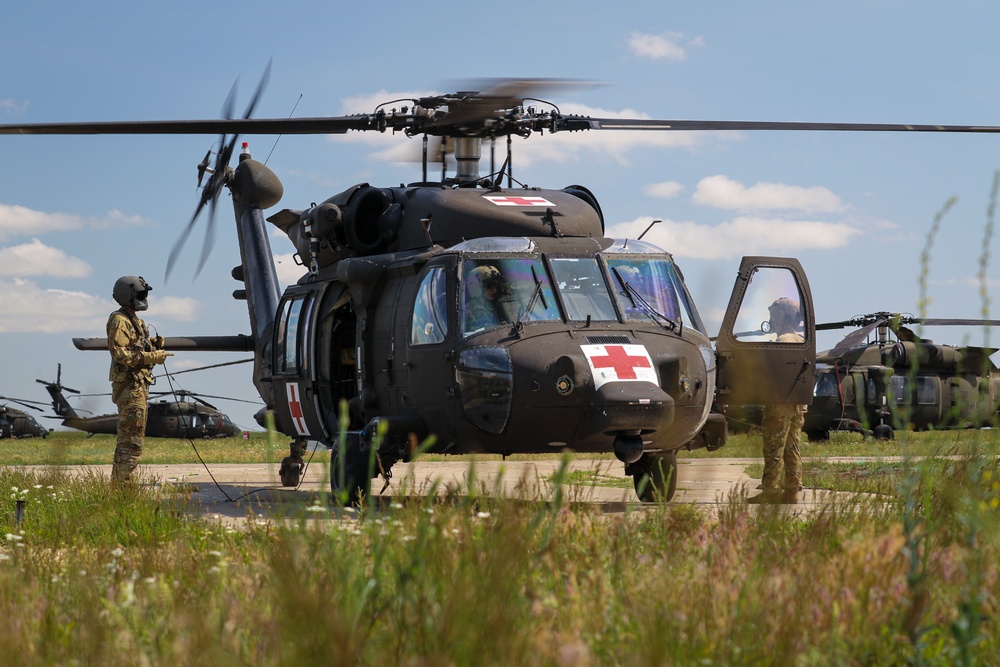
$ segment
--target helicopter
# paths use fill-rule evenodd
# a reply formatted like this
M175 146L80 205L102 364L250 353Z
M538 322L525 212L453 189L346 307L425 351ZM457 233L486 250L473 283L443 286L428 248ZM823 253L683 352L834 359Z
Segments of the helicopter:
M147 407L146 435L152 437L201 439L234 437L242 432L228 416L201 398L202 395L185 390L151 392L151 395L170 395L171 399L149 401ZM81 394L78 390L62 385L60 364L55 382L35 380L44 385L52 400L52 406L56 415L61 418L63 426L87 432L89 437L98 434L116 434L119 416L115 414L92 416L83 416L72 407L63 392ZM208 398L224 398L213 396L204 396Z
M857 327L833 348L818 354L814 399L807 412L803 429L811 440L827 440L831 431L849 431L886 439L893 438L895 430L903 427L918 430L991 426L996 424L1000 402L1000 370L990 358L997 348L941 345L920 337L909 325L944 326L997 326L1000 320L923 318L901 313L879 312L854 317L844 321L816 324L817 331Z
M50 431L39 424L37 420L30 414L6 404L0 404L0 439L15 438L15 439L39 437L43 438L47 437ZM37 405L46 405L39 402L0 396L0 401L9 401L37 411L42 411Z
M297 484L307 441L320 441L333 449L331 490L355 500L368 494L375 475L390 479L393 464L410 459L417 442L443 453L613 452L643 501L670 500L676 488L676 456L679 449L720 448L727 438L725 416L712 410L713 404L810 403L814 384L815 316L807 278L797 259L759 257L743 259L714 349L671 253L643 240L606 238L603 212L595 194L582 184L552 190L516 182L513 175L513 139L559 132L716 130L1000 132L1000 128L977 126L599 118L561 113L557 105L534 97L549 81L499 81L483 92L467 91L385 102L368 113L332 117L251 119L264 79L241 118L233 118L231 94L219 120L94 122L0 125L1 134L220 134L214 162L211 149L197 166L199 179L208 176L193 215L167 259L167 275L202 211L208 208L208 239L218 199L225 188L231 193L242 262L230 274L241 286L233 296L248 303L250 335L166 338L166 350L253 351L253 383L280 431L292 440L281 470L282 484ZM422 141L422 180L390 188L362 182L317 204L265 214L284 195L280 179L242 144L236 167L230 166L240 134L345 134L349 131L395 133ZM801 306L803 343L777 343L773 334L742 335L775 298L794 298ZM267 222L288 235L305 270L301 280L280 292L271 252ZM474 301L488 292L498 295L491 323L472 318ZM75 338L78 350L107 350L105 338ZM441 179L429 180L428 164L441 163ZM489 149L489 173L480 174L484 146ZM504 141L507 153L498 167L496 151ZM198 271L208 259L205 242Z

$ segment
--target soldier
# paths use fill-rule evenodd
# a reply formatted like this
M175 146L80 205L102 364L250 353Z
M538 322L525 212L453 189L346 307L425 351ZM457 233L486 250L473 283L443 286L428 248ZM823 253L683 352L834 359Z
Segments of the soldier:
M148 308L147 296L151 288L141 276L123 276L116 281L113 290L113 298L122 307L110 315L107 325L108 342L111 359L109 378L112 383L112 399L119 411L116 446L111 480L118 485L128 481L141 456L146 425L149 388L153 381L151 369L157 364L164 364L167 357L173 354L163 350L164 339L160 336L150 338L146 324L135 314Z
M504 287L502 274L496 267L489 265L482 265L469 272L467 279L467 297L465 305L465 331L469 332L476 331L511 321L504 309L501 298L509 295Z
M800 446L800 435L807 406L776 404L765 406L762 421L764 467L761 493L747 500L751 503L797 503L802 480ZM798 302L784 297L773 302L769 308L769 323L778 343L801 343L805 340L796 330L796 326L803 320ZM781 483L782 466L784 470L784 479Z

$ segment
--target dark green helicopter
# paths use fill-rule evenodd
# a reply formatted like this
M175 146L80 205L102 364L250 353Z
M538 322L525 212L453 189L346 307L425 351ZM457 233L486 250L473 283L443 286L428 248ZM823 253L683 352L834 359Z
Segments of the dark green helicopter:
M42 427L34 417L30 414L6 404L0 404L0 439L15 438L31 438L38 437L45 438L51 430ZM35 406L46 405L39 402L0 396L0 400L18 404L25 407L41 412L41 408Z
M923 318L901 313L879 312L855 317L839 322L817 324L817 330L831 330L858 326L831 350L819 353L813 402L807 413L803 429L812 440L828 439L830 431L846 430L871 435L880 439L892 438L896 429L905 428L918 430L991 426L996 424L1000 405L1000 371L990 358L997 348L942 345L921 337L908 325L939 326L997 326L1000 320Z
M642 500L670 499L676 486L676 452L685 448L720 448L726 440L726 418L712 410L714 403L809 403L814 385L815 354L814 309L803 268L793 259L744 258L715 348L670 253L640 239L608 239L599 199L582 184L551 190L514 180L513 140L550 131L802 130L999 132L1000 128L966 126L621 119L568 115L534 96L552 81L500 81L479 92L463 92L387 102L364 114L316 118L250 119L264 82L241 118L232 118L232 95L221 120L105 122L1 125L0 134L222 134L214 163L209 152L198 166L199 177L209 175L192 218L167 260L168 273L203 209L213 211L224 188L230 190L242 259L231 275L242 284L233 296L248 303L250 335L166 339L166 349L253 351L255 388L292 444L282 467L283 484L297 484L307 441L321 441L336 450L330 487L355 499L367 493L374 475L390 478L393 464L410 457L418 441L444 453L612 452L622 461ZM239 134L344 134L351 131L391 132L422 140L422 180L390 188L362 182L315 205L283 209L265 219L263 211L278 204L284 189L277 176L243 147L231 168ZM801 303L803 343L777 343L772 335L740 336L779 297ZM269 243L268 222L288 235L305 269L298 283L280 292ZM74 339L80 349L107 350L105 339ZM441 162L441 179L430 180L428 164ZM490 159L487 173L480 172L485 148Z
M151 395L170 396L164 399L148 401L147 409L146 436L154 437L199 439L233 437L243 432L227 416L201 397L244 402L240 399L228 399L224 397L203 395L184 390L167 392L151 392ZM54 412L62 421L63 426L84 431L90 435L99 434L117 434L118 414L92 416L81 415L70 404L63 392L79 394L78 390L61 385L61 364L55 382L36 380L44 385L51 398Z

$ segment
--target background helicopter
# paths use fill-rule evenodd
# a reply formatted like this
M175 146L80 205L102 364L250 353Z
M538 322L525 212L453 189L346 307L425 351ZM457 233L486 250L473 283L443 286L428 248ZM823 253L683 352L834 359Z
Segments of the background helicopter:
M991 357L996 348L941 345L920 337L908 325L943 326L997 326L1000 320L920 318L907 314L881 312L853 317L846 321L817 324L817 330L831 330L859 326L833 348L817 355L818 368L813 402L806 415L804 430L811 439L827 439L832 430L845 430L871 434L880 439L891 438L897 428L929 429L960 428L995 425L1000 407L1000 375Z
M213 211L223 187L232 191L242 261L231 274L244 285L233 295L248 302L252 333L248 337L168 339L168 349L254 349L254 384L284 433L294 438L282 481L294 485L307 439L336 443L340 401L350 404L348 436L340 443L345 477L330 483L355 495L367 489L366 459L377 453L377 469L388 478L392 463L407 456L413 441L434 434L438 451L535 452L567 447L581 451L615 451L644 500L672 495L676 450L683 447L719 447L725 440L724 418L710 413L716 382L723 402L809 402L814 354L813 310L807 282L798 262L759 257L742 265L714 351L670 254L639 240L605 238L603 213L593 194L580 184L553 191L513 185L512 138L537 134L593 130L742 130L960 132L999 132L997 127L942 125L657 120L576 116L525 94L539 89L538 82L504 82L488 91L429 96L379 105L370 113L327 118L249 119L262 85L242 118L217 120L4 125L0 132L28 134L177 134L218 131L222 133L215 161L203 159L198 174L209 176L195 214L168 259L168 272L204 207ZM425 147L421 182L385 189L362 183L306 209L287 209L267 218L289 237L310 272L280 295L262 211L278 202L284 190L275 175L243 149L237 169L228 167L238 139L228 133L346 133L352 131L401 132L409 136L450 138L457 166L456 175L429 183L427 166L434 158ZM794 298L803 306L806 344L778 346L770 339L737 335L779 296ZM496 290L507 302L497 325L469 327L467 318L479 268L505 278ZM484 142L492 157L488 175L478 172ZM106 349L102 339L76 340L81 349ZM494 149L505 140L506 156L498 169Z
M151 396L171 396L171 399L150 400L148 404L146 435L153 437L182 438L223 438L237 435L242 432L227 416L202 398L203 395L184 390L151 392ZM110 414L95 416L85 416L78 413L69 403L63 392L81 394L78 390L61 385L61 365L57 372L57 380L53 382L42 380L35 380L44 385L52 399L53 409L57 416L62 418L62 425L92 434L117 434L118 414ZM204 396L212 399L237 400L218 396Z
M0 439L11 438L27 438L38 437L45 438L50 431L41 426L33 416L21 410L12 407L4 403L0 403ZM12 402L37 411L43 411L36 405L46 405L42 403L0 396L0 401Z

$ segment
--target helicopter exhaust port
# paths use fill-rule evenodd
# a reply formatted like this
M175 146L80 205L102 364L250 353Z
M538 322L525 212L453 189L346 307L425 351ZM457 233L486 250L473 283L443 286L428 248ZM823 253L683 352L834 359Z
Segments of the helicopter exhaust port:
M637 433L629 433L619 432L616 436L613 445L613 450L616 457L625 464L630 464L639 460L643 453L643 442L641 436Z

